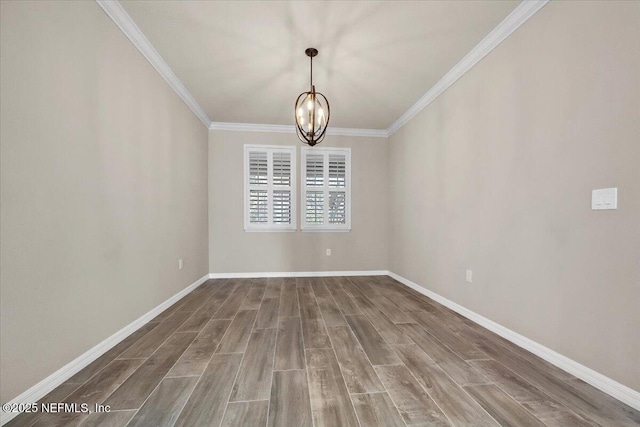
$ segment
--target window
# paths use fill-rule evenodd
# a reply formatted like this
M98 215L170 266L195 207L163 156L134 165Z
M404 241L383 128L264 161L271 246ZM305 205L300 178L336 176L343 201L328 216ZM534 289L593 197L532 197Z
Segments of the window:
M295 192L296 154L295 147L282 146L244 145L245 201L244 226L245 231L295 231L296 227Z
M350 190L350 166L351 150L347 148L332 148L302 147L302 197L304 213L302 220L302 231L349 231L351 227L350 208L351 195Z

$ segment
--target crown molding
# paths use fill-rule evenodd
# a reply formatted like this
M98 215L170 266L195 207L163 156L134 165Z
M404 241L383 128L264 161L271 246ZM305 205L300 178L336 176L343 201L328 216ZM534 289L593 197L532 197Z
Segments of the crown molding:
M502 21L486 36L461 60L448 72L413 105L394 122L389 127L386 132L390 136L425 108L495 48L518 28L549 2L551 0L524 0Z
M375 137L386 138L390 136L425 108L495 48L525 22L547 4L551 0L524 0L477 45L414 104L386 129L328 128L327 135L346 136ZM213 122L208 116L206 112L175 74L117 0L95 0L98 4L165 80L185 103L203 123L207 127L212 130L288 133L295 133L294 125L279 125L244 123Z
M250 123L212 122L209 126L210 130L238 131L251 132L260 132L279 133L296 134L295 127L292 125L254 124ZM385 138L389 135L386 130L378 129L337 128L330 126L327 130L327 135L344 136L373 137Z
M165 80L176 93L202 122L206 127L210 127L211 121L206 112L163 59L122 6L117 0L96 0L97 3L148 61Z

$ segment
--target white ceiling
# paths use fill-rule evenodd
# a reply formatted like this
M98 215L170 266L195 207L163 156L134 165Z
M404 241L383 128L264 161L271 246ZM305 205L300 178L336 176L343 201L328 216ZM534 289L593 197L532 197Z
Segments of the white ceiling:
M518 5L519 1L349 1L342 2L264 1L155 1L125 0L120 3L213 121L289 125L293 124L293 104L298 93L309 90L309 60L304 54L305 48L312 46L321 51L314 61L314 82L317 90L325 94L331 104L331 127L385 129L410 107Z

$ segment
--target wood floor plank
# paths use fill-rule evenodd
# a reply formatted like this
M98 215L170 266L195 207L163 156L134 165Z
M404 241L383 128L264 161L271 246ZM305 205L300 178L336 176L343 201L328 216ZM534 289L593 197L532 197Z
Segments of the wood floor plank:
M323 278L312 278L311 281L311 285L314 293L316 297L330 297L331 295L329 291L324 282Z
M518 427L522 426L541 427L545 426L541 421L534 416L504 392L494 385L465 386L465 388L484 409L503 426L509 426Z
M222 284L219 290L206 301L178 330L179 331L200 332L205 325L206 325L216 312L229 297L235 287L232 282L227 282Z
M419 312L412 312L411 315L418 323L432 335L442 342L464 360L483 359L488 359L487 355L473 344L467 340L465 340L443 325L442 321L432 314L425 311Z
M277 371L273 373L273 378L270 399L268 426L273 427L287 426L312 427L312 419L306 370L290 370L288 371Z
M196 311L215 293L217 289L212 286L205 286L203 285L198 288L188 295L189 299L177 310L180 311L184 311L192 313Z
M231 323L224 337L215 352L218 353L242 353L246 349L257 314L256 310L242 310L237 312L237 314Z
M618 413L625 416L630 420L640 426L640 410L637 410L614 398L606 394L580 379L576 378L564 380L574 389L578 390L585 397L592 401L598 402L600 405L605 407L613 413Z
M404 285L388 276L381 276L375 276L375 283L384 290L384 294L391 298L391 295L396 296L412 296L411 292L409 292L413 290Z
M625 414L607 407L597 400L591 398L545 370L537 368L533 363L521 358L492 342L487 341L479 345L487 354L509 369L513 371L540 390L570 410L585 418L603 426L614 425L620 426L637 427L637 423L633 421Z
M332 293L335 301L340 309L344 315L353 315L362 314L360 309L351 296L346 293L343 289L339 289Z
M361 277L240 279L207 281L47 395L40 401L110 405L113 412L90 414L63 413L19 415L8 426L62 426L93 425L122 426L126 424L171 425L179 413L176 426L256 424L308 426L317 425L356 425L359 416L360 426L434 425L485 426L499 421L505 425L546 425L550 427L579 427L640 426L640 412L620 402L444 306L385 276ZM244 353L214 354L240 310L235 329L225 345L226 351L239 350ZM408 314L415 323L405 323L401 313ZM246 320L244 307L255 308ZM131 419L142 405L135 422Z
M552 399L544 393L515 373L494 360L480 360L468 362L482 373L491 381L497 385L515 400L526 408L534 415L542 420L554 418L562 418L566 420L572 417L562 405ZM578 419L571 424L579 425L582 421ZM585 420L583 425L588 425Z
M280 298L283 279L281 278L267 278L267 285L265 293L263 298L265 299L276 298Z
M403 324L398 326L426 353L459 385L485 384L489 381L479 372L463 360L455 353L419 326L415 324Z
M307 365L313 423L315 427L352 426L357 427L359 424L348 394L339 366L332 349L311 349L306 351Z
M372 286L372 282L374 282L371 277L363 276L353 276L346 279L351 282L363 295L368 296L377 295L381 295L381 291L376 287Z
M394 348L405 365L451 422L456 426L476 427L485 426L498 426L497 422L470 396L457 384L423 351L417 345L413 344L408 346L398 346Z
M327 329L339 363L342 369L343 376L348 389L350 393L358 393L377 392L384 391L384 388L361 346L349 327L333 327Z
M402 295L394 298L393 297L393 301L406 312L415 311L420 311L425 309L425 304L424 304L412 296L410 295Z
M498 346L533 365L538 369L543 370L561 380L565 380L575 378L570 374L555 366L483 327L438 304L433 300L430 304L436 308L430 311L430 312L437 316L443 326L454 331L459 336L479 348L484 344L488 342L492 343Z
M178 311L184 311L186 310L181 310L185 305L194 300L198 299L202 300L201 296L204 292L204 284L203 284L182 298L164 311L154 318L151 322L163 321L173 314Z
M261 304L263 296L266 290L266 285L254 283L252 287L247 294L240 307L240 310L258 310Z
M63 402L67 396L80 387L83 384L71 383L64 383L59 386L37 401L38 404ZM43 414L41 410L37 412L32 412L28 413L24 412L13 419L4 426L6 427L27 427L33 425Z
M299 317L300 313L297 294L296 287L295 283L291 283L288 281L282 285L281 290L281 299L279 311L279 316L284 317Z
M346 294L350 296L352 298L366 296L356 287L357 286L353 283L351 278L345 277L343 281L341 282L343 290L344 290Z
M403 365L397 365L395 366L376 366L375 368L395 405L398 409L405 422L409 425L414 424L420 424L438 426L451 426L445 416L412 375L410 371Z
M171 377L190 376L200 376L204 371L211 357L224 335L231 322L228 318L227 319L211 320L196 337L195 339L170 370L167 376Z
M298 286L297 288L300 307L300 312L302 324L302 329L305 349L314 348L330 348L331 345L321 313L310 286Z
M348 324L373 365L382 365L401 364L400 360L364 315L353 315L346 316Z
M223 418L225 409L242 360L242 354L214 354L206 369L180 414L175 426L180 427L203 426L219 426Z
M159 426L172 426L178 418L179 414L198 381L199 377L182 377L180 378L165 378L152 393L128 425L130 427Z
M386 392L381 393L367 394L361 394L351 395L351 399L360 422L361 426L372 427L404 427L405 425L397 409Z
M140 367L144 360L140 359L129 359L125 360L115 360L109 365L102 370L64 399L63 403L74 403L76 404L87 403L92 409L95 404L101 404L115 390ZM88 417L88 413L68 412L60 412L58 413L47 413L40 417L33 425L38 427L43 426L75 426L80 424Z
M306 349L313 348L330 348L331 346L325 326L322 319L319 314L318 316L310 315L308 310L303 309L301 314L302 328L304 342L304 346Z
M212 318L217 319L232 319L239 310L241 305L243 301L247 295L251 287L250 283L243 282L239 282L233 292L229 297L217 311Z
M126 411L98 412L89 415L86 420L82 423L82 427L122 427L127 425L127 424L133 417L137 411L135 410L130 410Z
M275 367L276 370L301 369L305 369L304 347L303 342L301 321L300 317L280 317L278 327Z
M113 410L138 409L192 342L195 338L197 334L192 332L181 332L174 334L151 355L105 402Z
M250 402L231 402L228 406L222 423L222 427L236 427L259 426L266 426L269 405L269 401L254 401Z
M322 283L324 283L328 290L333 294L334 289L335 290L341 290L342 288L341 281L344 280L343 277L332 276L328 277L323 277L322 279Z
M276 329L263 329L254 331L251 335L245 354L241 368L229 401L265 400L269 399L274 359L276 339Z
M408 337L381 311L369 300L360 296L352 298L387 343L395 345L409 344L414 342Z
M557 415L553 418L546 418L542 420L544 424L548 427L600 427L598 424L592 421L588 421L582 417L576 414L567 411L561 414Z
M69 379L64 383L74 383L81 384L85 382L98 372L108 365L115 359L139 340L154 328L160 324L158 323L147 323L98 358Z
M329 296L330 297L316 297L317 302L326 327L337 326L347 326L346 320L344 316L338 307L337 303L334 301L333 297Z
M572 379L574 376L531 353L500 336L477 324L466 318L454 318L449 315L444 323L447 327L454 328L458 334L479 348L485 343L490 342L514 355L539 369L543 370L557 378L563 380Z
M147 358L158 349L159 346L170 336L191 316L191 312L184 312L178 311L152 329L138 340L127 350L118 356L118 358Z
M126 360L116 360L114 361L64 399L64 402L77 403L86 403L92 405L96 403L102 403L115 389L126 381L143 363L144 359L130 359Z
M373 296L369 299L377 306L380 311L394 323L415 323L414 319L404 312L391 300L385 296L382 295L378 296Z
M307 287L309 291L313 292L312 291L311 289L312 285L312 281L316 279L315 278L307 277L296 277L295 279L295 283L297 288L302 287Z
M326 327L337 326L346 326L346 321L335 300L321 278L316 278L312 282L312 288L322 315Z
M264 329L277 328L278 318L278 313L280 301L279 298L264 298L259 309L255 326L256 329Z

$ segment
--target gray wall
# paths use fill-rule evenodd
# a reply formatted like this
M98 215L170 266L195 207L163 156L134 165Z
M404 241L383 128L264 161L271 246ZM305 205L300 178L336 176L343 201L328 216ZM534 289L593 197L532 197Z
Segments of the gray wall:
M640 190L640 2L551 2L390 139L391 210L390 270L635 389L640 391ZM594 212L589 208L592 188L619 188L619 210ZM474 284L465 283L465 269L473 269Z
M1 2L0 112L1 166L1 341L0 400L5 403L207 273L207 130L95 2ZM184 257L185 267L179 272L176 259Z
M223 131L210 131L209 142L209 221L210 239L209 243L210 271L216 273L271 272L373 270L386 270L388 257L387 247L388 237L388 142L386 138L376 138L329 136L322 142L321 147L350 147L352 151L352 230L348 232L322 232L260 233L243 231L243 144L293 145L298 147L297 154L298 229L302 208L300 201L300 149L302 145L294 134ZM328 248L332 249L332 255L328 258L324 251Z

